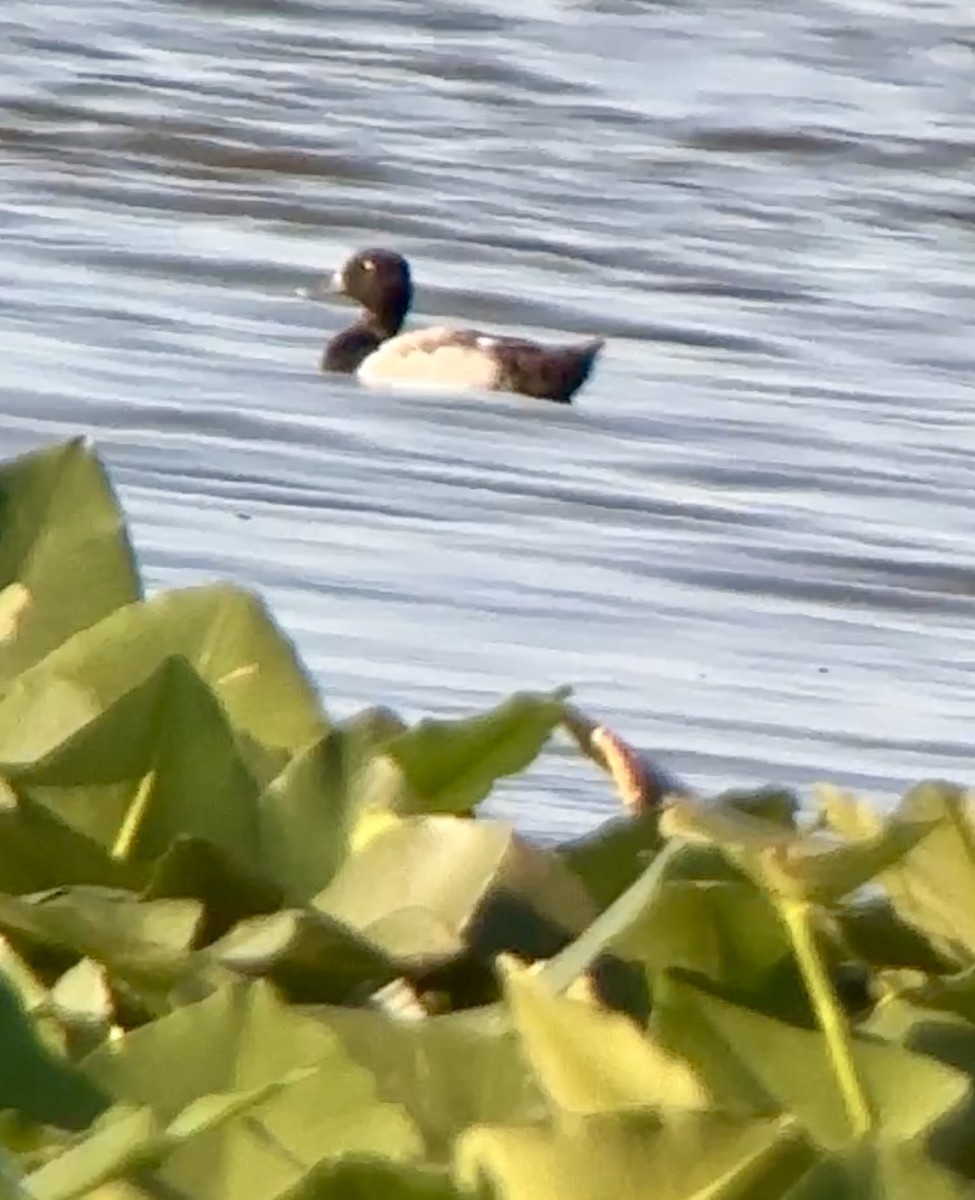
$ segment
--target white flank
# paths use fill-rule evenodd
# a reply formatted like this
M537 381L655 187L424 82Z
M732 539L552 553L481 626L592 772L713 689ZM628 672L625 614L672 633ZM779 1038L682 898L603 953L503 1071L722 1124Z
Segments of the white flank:
M493 339L480 339L474 344L458 339L458 335L448 327L435 327L400 335L385 342L362 363L357 372L358 379L368 386L442 390L495 389L499 381L500 367L492 352ZM485 346L483 342L492 342L492 346Z

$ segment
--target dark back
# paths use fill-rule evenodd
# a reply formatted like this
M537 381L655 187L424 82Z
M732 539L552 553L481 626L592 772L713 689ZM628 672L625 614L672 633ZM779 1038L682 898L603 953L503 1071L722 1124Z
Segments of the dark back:
M570 404L574 394L587 381L603 343L600 339L578 346L562 347L546 347L527 342L506 344L501 353L503 386L508 390L532 397Z

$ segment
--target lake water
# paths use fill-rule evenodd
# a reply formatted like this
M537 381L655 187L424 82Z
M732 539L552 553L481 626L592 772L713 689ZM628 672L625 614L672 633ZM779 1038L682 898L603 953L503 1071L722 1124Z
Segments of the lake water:
M151 588L229 577L262 592L309 662L335 715L381 700L408 715L472 713L518 688L573 683L578 703L698 787L832 778L886 802L923 775L971 778L975 663L975 29L968 4L915 0L801 0L777 7L754 0L238 0L5 0L0 25L0 442L4 456L80 431L92 433L118 483ZM355 246L395 245L414 261L418 322L450 318L534 336L605 335L609 344L596 375L572 409L509 398L386 396L316 372L322 340L351 314L293 296ZM566 747L554 747L521 786L503 788L495 807L534 833L559 836L588 829L614 809L603 782Z

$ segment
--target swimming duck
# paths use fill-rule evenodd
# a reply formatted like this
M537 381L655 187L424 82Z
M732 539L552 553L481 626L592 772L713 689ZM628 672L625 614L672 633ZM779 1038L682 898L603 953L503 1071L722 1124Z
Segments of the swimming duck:
M311 299L340 294L358 302L364 311L358 320L327 343L321 362L322 371L354 374L369 386L499 390L568 404L588 378L603 344L603 338L565 346L546 345L506 336L489 336L475 330L438 326L407 333L400 332L414 297L410 265L400 254L386 249L365 249L352 254L326 284L303 292Z

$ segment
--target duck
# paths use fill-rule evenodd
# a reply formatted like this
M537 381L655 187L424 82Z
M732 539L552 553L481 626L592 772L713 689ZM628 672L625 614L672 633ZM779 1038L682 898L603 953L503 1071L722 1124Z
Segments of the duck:
M547 345L530 340L443 325L402 332L415 295L410 263L398 252L381 247L354 251L331 277L300 294L312 299L343 296L361 305L360 318L327 342L320 364L323 372L351 374L368 387L500 391L568 404L588 379L605 342L601 337L570 345Z

